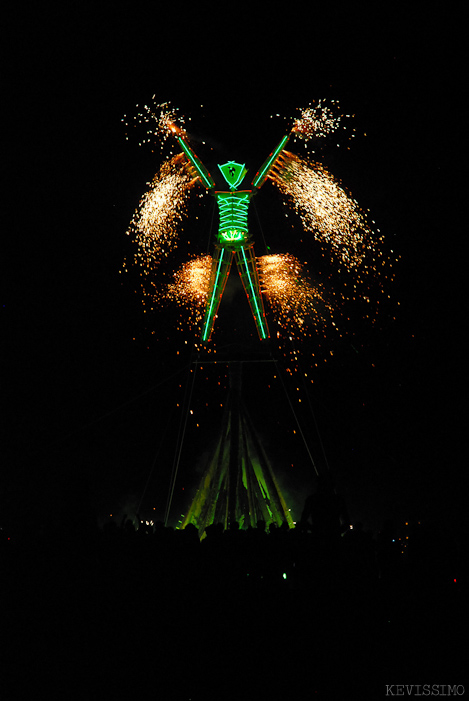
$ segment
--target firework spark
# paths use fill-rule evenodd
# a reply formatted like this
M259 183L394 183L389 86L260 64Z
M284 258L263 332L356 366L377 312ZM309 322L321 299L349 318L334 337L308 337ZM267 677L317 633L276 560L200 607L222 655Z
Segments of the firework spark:
M290 254L264 256L258 259L259 274L264 293L284 339L304 340L320 330L325 337L332 327L340 336L347 333L347 308L361 306L359 313L372 322L380 306L375 292L383 293L387 274L383 266L390 262L383 252L383 237L369 225L366 215L353 198L321 163L282 150L268 175L283 196L285 204L299 215L304 228L319 245L323 254L332 264L322 278L328 286L311 281L301 263ZM143 296L151 298L152 308L175 304L181 310L176 325L180 330L200 326L207 301L212 259L208 255L191 258L174 273L173 280L169 285L154 275L159 265L177 248L192 186L197 182L188 159L182 154L168 158L154 178L135 213L128 230L133 236L137 246L134 262L141 267ZM324 143L324 137L344 128L343 119L336 102L328 104L320 101L300 110L291 130L291 138L299 137L312 152L311 144ZM170 103L154 104L144 107L134 122L146 127L146 138L141 143L152 143L156 138L163 145L170 135L187 139L184 119Z
M338 103L333 101L330 106L324 103L320 100L317 104L310 105L305 108L299 108L299 115L294 121L292 132L293 134L306 141L314 137L325 137L334 132L339 128L343 116L340 112Z
M260 278L263 290L278 321L288 334L299 329L301 333L306 326L323 327L327 322L326 317L332 312L332 308L326 301L324 292L319 285L314 285L305 272L304 267L297 258L289 254L276 254L263 256L258 259Z
M212 259L210 255L196 257L186 262L174 275L174 281L168 285L164 294L164 299L173 301L178 305L189 311L192 323L197 325L201 322L207 301L208 296Z
M183 157L178 155L164 162L160 170L149 185L149 189L144 195L128 229L128 234L134 235L137 246L136 261L148 272L154 270L161 260L177 247L178 227L185 217L187 210L187 202L193 178L187 173Z
M153 95L152 102L150 105L144 105L140 112L135 115L131 121L127 120L126 116L121 120L125 123L127 130L131 127L139 128L143 125L144 131L144 137L139 141L139 145L148 144L153 147L156 141L162 149L168 138L176 133L181 134L185 134L185 121L184 116L179 113L179 110L168 102L157 104ZM128 140L130 132L126 131L126 139Z
M210 255L195 257L187 261L174 273L173 281L158 293L156 290L152 301L155 305L164 308L170 305L175 305L178 310L174 317L174 325L176 329L187 335L188 330L192 330L198 337L208 297L212 259Z
M350 271L359 267L367 254L376 254L379 237L374 236L358 203L347 193L330 173L319 163L301 158L291 153L284 151L272 173L271 178L300 217L305 229L313 233L316 239L327 246L336 259Z

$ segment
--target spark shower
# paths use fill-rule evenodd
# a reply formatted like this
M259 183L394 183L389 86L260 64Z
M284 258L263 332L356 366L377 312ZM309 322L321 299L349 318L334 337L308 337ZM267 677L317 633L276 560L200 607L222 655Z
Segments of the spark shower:
M154 101L131 120L124 119L128 129L132 124L146 130L140 144L171 145L170 154L163 162L141 199L128 229L136 247L133 261L140 269L143 302L147 309L155 310L169 304L176 304L180 313L177 326L182 330L194 329L203 345L207 344L214 328L220 303L233 260L235 260L247 295L260 340L265 340L270 334L267 316L274 320L279 340L303 339L314 334L342 336L346 325L344 311L357 304L361 315L373 324L378 314L380 302L387 297L387 284L394 276L392 269L395 260L385 250L383 236L370 225L367 214L347 190L314 155L315 146L331 134L345 128L342 124L348 115L342 115L337 102L320 101L297 111L277 145L257 171L247 187L243 186L247 172L244 164L231 161L218 165L218 172L211 174L195 152L183 115L169 103L158 104ZM253 196L261 197L260 189L268 181L277 189L286 214L295 213L302 240L315 242L328 265L328 272L316 271L318 261L302 262L292 254L279 251L256 256L248 222L248 208ZM219 216L218 232L213 238L212 253L188 254L186 262L168 275L166 268L171 255L183 244L185 227L190 220L194 192L206 203L207 195L215 197ZM305 147L306 155L297 154L300 143Z

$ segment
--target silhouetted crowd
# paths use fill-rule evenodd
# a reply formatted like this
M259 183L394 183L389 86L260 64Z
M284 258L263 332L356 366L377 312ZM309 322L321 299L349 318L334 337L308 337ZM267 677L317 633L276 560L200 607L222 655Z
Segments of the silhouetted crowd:
M19 541L2 529L1 562L3 659L0 699L110 699L131 698L167 700L238 699L253 701L268 699L384 699L387 684L465 684L456 674L465 636L463 544L461 535L410 521L400 537L390 521L375 535L356 523L351 526L343 500L322 485L306 502L301 521L294 527L258 524L241 530L236 522L226 531L220 523L209 526L202 541L194 525L181 530L126 517L119 524L111 520L99 529L92 519L40 528Z

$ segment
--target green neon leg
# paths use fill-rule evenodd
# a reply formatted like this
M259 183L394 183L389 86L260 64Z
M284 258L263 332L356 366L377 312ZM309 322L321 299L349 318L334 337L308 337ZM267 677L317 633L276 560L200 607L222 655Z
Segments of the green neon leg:
M241 279L254 317L259 337L262 341L270 336L263 305L254 254L252 246L250 246L236 251L236 260Z
M207 305L202 328L202 342L208 341L212 333L215 317L217 313L225 287L234 253L224 248L216 248L212 266L208 299Z

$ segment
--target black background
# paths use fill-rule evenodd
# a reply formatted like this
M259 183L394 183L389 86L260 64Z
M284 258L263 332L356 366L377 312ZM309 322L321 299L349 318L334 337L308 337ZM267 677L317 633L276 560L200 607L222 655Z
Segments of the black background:
M52 509L74 519L88 500L101 518L137 507L147 486L143 508L163 514L181 421L176 404L183 402L191 350L169 314L145 318L132 276L123 279L120 270L131 249L125 231L146 185L158 168L162 157L126 138L122 119L155 96L158 102L170 100L192 119L190 130L214 145L214 150L255 168L283 135L272 114L292 115L296 108L323 97L339 100L343 112L353 114L357 136L350 149L329 150L330 167L371 215L401 261L391 293L397 306L363 342L359 353L347 346L314 372L310 401L329 464L349 505L352 518L376 529L385 517L404 518L409 514L461 523L466 468L461 455L465 390L461 330L464 325L463 100L465 77L459 15L445 2L405 8L376 5L374 11L335 6L329 10L235 5L228 18L212 6L141 4L67 5L6 12L5 169L3 293L3 391L5 442L1 505L8 523L34 525ZM245 384L265 446L275 449L280 477L298 513L314 473L298 437L291 439L294 425L281 391L267 399L270 365L246 370ZM188 421L174 508L181 507L213 442L226 386L226 371L208 367L194 385L192 405L200 417L199 431ZM304 415L305 429L314 458L322 468L324 459L311 417ZM266 239L275 225L266 211Z

